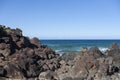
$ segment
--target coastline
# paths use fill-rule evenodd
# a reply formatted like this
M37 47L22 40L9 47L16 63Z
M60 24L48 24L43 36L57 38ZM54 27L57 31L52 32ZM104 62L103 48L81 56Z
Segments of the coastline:
M67 39L69 40L41 40L39 41L46 45L48 45L48 47L49 47L55 51L56 52L77 52L75 51L79 52L82 48L88 48L89 49L96 46L102 51L104 51L110 47L108 46L114 42L118 44L120 47L120 40L111 40L113 39L109 40L96 40L98 41L94 40L71 40Z
M98 48L96 43L94 47L87 48L81 45L83 47L80 51L76 52L64 52L64 54L60 55L49 47L49 44L48 46L45 44L40 42L38 38L33 38L31 39L23 35L21 30L17 28L17 29L6 28L5 26L0 25L0 80L47 80L119 80L120 78L120 48L118 44L117 43L113 43L105 50L101 51L99 45ZM65 46L63 48L64 50L66 46L72 50L73 50L74 46L79 43L79 41L76 43L75 41L69 42L70 41L64 42L64 41L58 44L64 44L61 46ZM89 44L87 45L91 45L91 41L88 41ZM54 42L53 46L54 44L55 46L55 41L51 41ZM95 43L94 41L93 45ZM105 44L105 43L106 42L102 43Z

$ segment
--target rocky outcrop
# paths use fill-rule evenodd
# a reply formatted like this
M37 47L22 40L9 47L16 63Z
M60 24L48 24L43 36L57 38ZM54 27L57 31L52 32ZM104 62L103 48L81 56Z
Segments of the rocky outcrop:
M120 78L120 56L119 56L120 54L118 46L113 46L112 49L107 50L105 53L103 53L96 47L95 47L88 49L85 50L80 52L80 53L75 55L78 55L75 58L68 62L69 61L62 61L61 63L61 67L57 72L59 76L60 80L119 80ZM114 42L113 44L115 44ZM107 55L104 55L105 54Z
M22 35L22 30L18 29L13 29L7 28L4 26L0 25L0 80L120 80L120 49L117 43L113 43L109 48L109 49L104 52L100 51L99 48L95 47L89 48L91 49L84 48L78 53L66 53L61 56L60 56L57 54L51 49L41 43L40 42L38 38L33 38L31 39Z
M18 79L22 79L20 80L26 79L38 77L40 73L50 70L50 71L54 71L60 67L59 58L57 54L51 49L46 46L47 45L42 45L39 40L39 39L36 38L30 39L29 38L22 35L22 30L18 29L13 29L7 28L4 26L0 25L0 80L3 78Z

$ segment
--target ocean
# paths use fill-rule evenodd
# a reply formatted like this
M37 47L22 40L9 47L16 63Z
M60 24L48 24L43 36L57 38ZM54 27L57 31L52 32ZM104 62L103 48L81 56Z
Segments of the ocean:
M55 51L58 52L62 53L67 52L77 52L81 50L81 48L85 47L89 48L97 46L101 51L104 51L108 49L110 45L114 42L118 44L119 46L120 44L120 40L41 40L40 42L45 45L46 45Z

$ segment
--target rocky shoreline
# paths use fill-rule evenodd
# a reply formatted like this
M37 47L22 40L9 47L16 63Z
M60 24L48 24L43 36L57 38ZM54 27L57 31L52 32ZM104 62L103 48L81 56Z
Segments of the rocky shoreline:
M61 56L60 56L51 49L41 43L40 42L38 38L34 38L30 39L29 37L23 36L22 31L23 30L17 29L19 28L13 29L0 25L0 80L120 80L120 49L117 43L113 43L109 48L109 49L104 52L102 52L96 47L94 47L89 49L85 48L80 51L79 53L75 54L74 53L68 54L64 54Z

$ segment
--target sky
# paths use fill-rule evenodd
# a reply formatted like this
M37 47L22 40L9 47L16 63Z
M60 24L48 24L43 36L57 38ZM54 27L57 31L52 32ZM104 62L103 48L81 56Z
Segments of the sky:
M120 0L0 0L0 24L5 25L12 28L18 28L22 29L24 35L32 38L33 37L37 37L41 39L120 39Z

